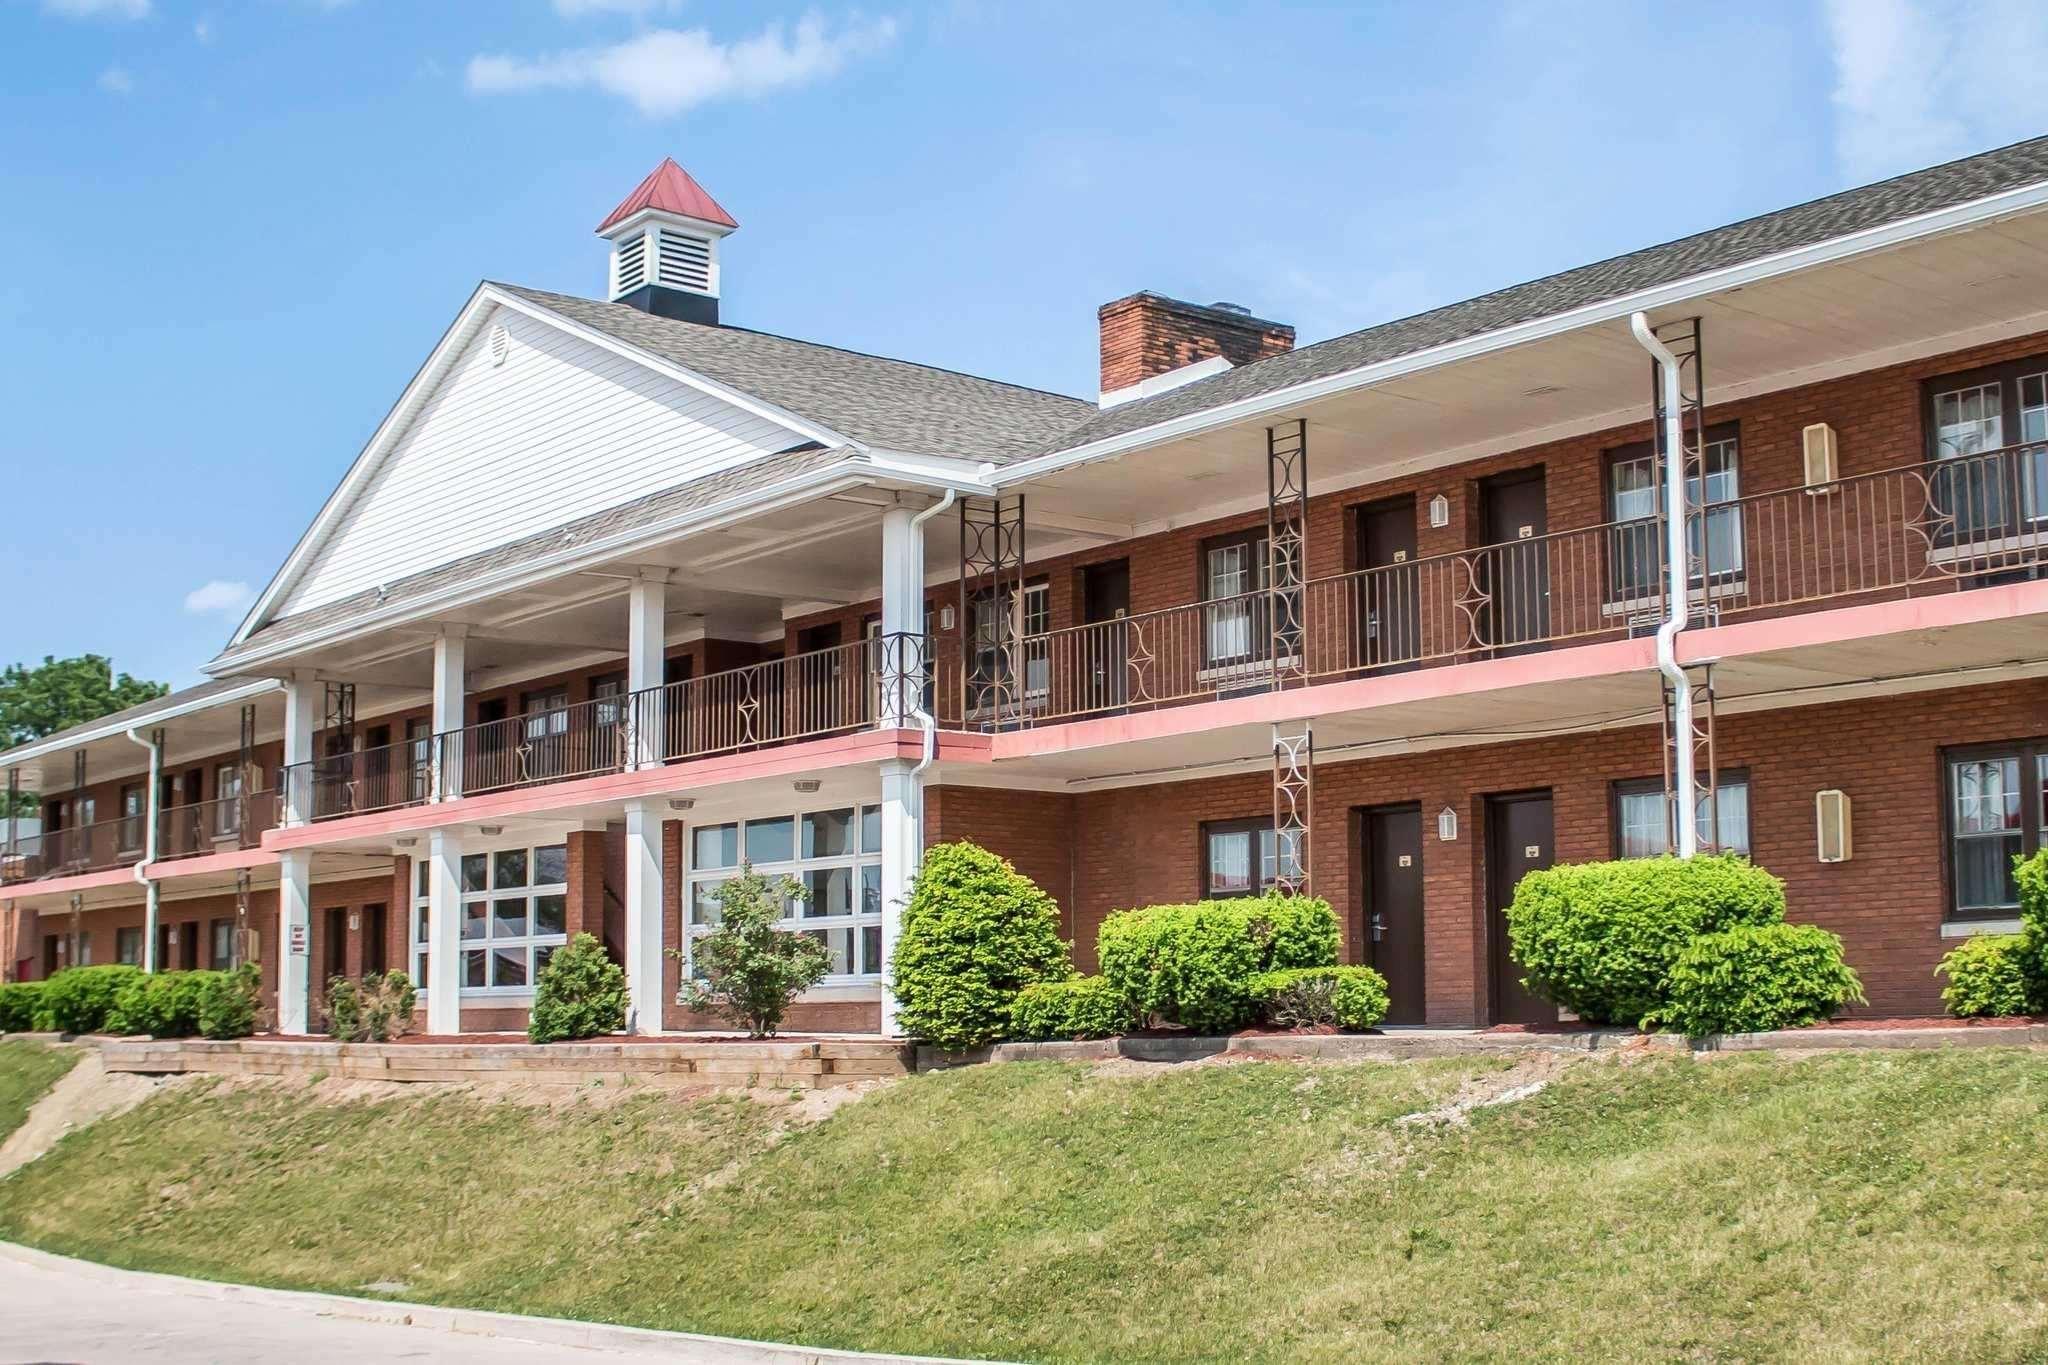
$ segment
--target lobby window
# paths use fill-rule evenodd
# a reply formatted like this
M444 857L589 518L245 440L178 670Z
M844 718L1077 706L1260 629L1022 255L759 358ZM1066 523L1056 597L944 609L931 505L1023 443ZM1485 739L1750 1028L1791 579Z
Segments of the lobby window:
M563 843L464 854L459 867L460 914L458 919L459 979L463 995L525 994L556 949L566 942L567 847ZM428 981L429 861L422 859L416 867L411 964L414 983L424 989Z
M808 933L826 946L830 961L827 983L877 979L883 971L881 936L881 814L878 806L859 806L771 816L693 828L690 833L690 872L684 910L686 942L692 945L719 922L718 889L746 864L771 881L785 874L806 888L807 898L784 907L783 929Z

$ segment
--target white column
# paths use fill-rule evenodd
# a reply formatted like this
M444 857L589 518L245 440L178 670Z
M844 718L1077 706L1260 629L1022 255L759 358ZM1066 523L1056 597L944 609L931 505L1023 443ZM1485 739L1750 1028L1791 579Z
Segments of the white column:
M446 628L436 637L433 654L432 729L434 736L434 800L447 800L461 796L464 758L461 732L465 721L466 685L466 636L460 628Z
M878 665L885 683L878 718L881 728L899 728L912 724L912 712L920 701L921 653L904 637L921 637L923 630L924 584L923 536L909 508L891 507L883 513L883 543L881 621L884 654Z
M435 830L428 835L428 980L423 983L428 993L428 1033L443 1035L460 1033L460 994L461 972L460 935L461 911L460 865L463 853L462 835L453 830Z
M661 816L657 802L637 798L625 804L625 969L629 994L627 1030L644 1034L659 1033L662 1027L663 937Z
M320 684L310 679L294 676L286 680L285 699L284 757L286 789L283 794L286 822L292 824L306 823L312 816L313 781L309 765L313 757L314 735L321 703Z
M667 583L667 570L643 570L630 586L628 608L628 687L630 702L631 763L635 768L659 765L663 758L665 695L660 689L664 679Z
M912 760L892 759L881 762L881 816L882 860L881 864L882 944L885 973L893 962L901 927L901 921L922 856L922 778ZM897 1034L897 1003L885 974L881 1007L881 1033L888 1037Z
M310 975L310 850L289 850L280 855L277 1006L279 1032L289 1034L304 1034L309 1030Z
M146 885L145 917L142 966L143 972L152 973L158 970L157 955L157 942L160 918L160 884L151 879Z

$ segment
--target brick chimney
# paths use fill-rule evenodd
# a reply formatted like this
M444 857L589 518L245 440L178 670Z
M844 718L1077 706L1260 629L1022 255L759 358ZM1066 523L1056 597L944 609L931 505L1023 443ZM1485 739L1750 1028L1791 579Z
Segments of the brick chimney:
M1249 311L1232 303L1194 304L1149 292L1140 292L1105 304L1098 310L1102 393L1106 402L1144 395L1120 392L1195 364L1220 357L1230 366L1242 365L1293 349L1295 328L1252 316ZM1205 367L1205 373L1223 366Z

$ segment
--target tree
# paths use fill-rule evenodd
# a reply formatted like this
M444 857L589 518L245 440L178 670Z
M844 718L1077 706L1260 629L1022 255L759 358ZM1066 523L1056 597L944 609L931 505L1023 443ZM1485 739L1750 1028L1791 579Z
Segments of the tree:
M808 933L778 929L787 905L808 898L805 887L785 875L771 880L743 864L740 873L718 886L719 923L715 929L695 941L694 965L699 977L684 984L682 996L690 1008L718 1013L756 1037L773 1037L792 1002L830 971L830 956L824 944Z
M10 665L0 675L0 749L11 748L165 695L169 689L165 684L135 678L125 672L115 676L110 660L94 653L60 660L47 655L39 666ZM34 800L25 793L21 816L34 813ZM5 794L0 792L0 806L4 806Z

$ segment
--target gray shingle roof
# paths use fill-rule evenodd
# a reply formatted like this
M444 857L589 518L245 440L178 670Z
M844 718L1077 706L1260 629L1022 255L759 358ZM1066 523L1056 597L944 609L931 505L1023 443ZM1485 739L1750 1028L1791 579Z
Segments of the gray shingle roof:
M733 498L832 465L861 459L852 449L805 447L771 455L745 465L702 476L579 519L418 572L390 583L266 623L234 650L267 647L377 608L391 608L478 577L484 577L546 557L566 553L609 537Z
M250 677L227 677L172 691L160 697L61 730L0 753L0 768L7 766L25 751L55 744L59 745L90 733L117 728L132 728L154 717L194 705L265 679Z
M1073 449L1156 424L1532 320L2048 180L2048 137L2042 137L1841 193L1324 341L1106 411L1045 441L1035 454Z
M604 303L517 286L499 285L505 291L829 428L853 440L889 449L1002 463L1039 448L1097 412L1091 402L965 374L734 327L701 325L655 316L623 304Z

